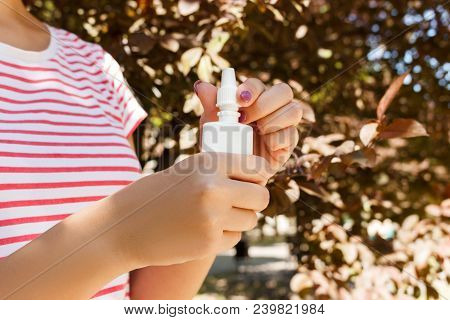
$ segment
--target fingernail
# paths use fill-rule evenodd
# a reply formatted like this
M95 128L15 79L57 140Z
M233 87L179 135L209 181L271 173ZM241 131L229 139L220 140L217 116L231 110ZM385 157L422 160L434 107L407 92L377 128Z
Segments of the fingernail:
M245 121L247 117L245 113L241 111L240 113L239 122L243 122Z
M197 95L198 95L198 91L197 86L202 82L201 80L197 80L194 84L193 86L194 90L194 91L196 94Z
M241 92L240 95L241 100L245 102L249 102L251 100L252 96L251 92L246 90L245 90Z

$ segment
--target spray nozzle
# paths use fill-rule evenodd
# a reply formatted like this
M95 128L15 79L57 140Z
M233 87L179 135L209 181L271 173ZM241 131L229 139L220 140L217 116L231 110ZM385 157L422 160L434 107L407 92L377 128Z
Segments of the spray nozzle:
M221 110L218 113L219 121L228 122L238 122L239 117L240 115L238 111L239 107L236 100L237 86L235 72L233 68L226 68L222 70L221 81L221 85L218 90L217 99L217 107Z
M233 68L226 68L222 70L221 81L221 87L231 87L236 88L236 81L235 72Z

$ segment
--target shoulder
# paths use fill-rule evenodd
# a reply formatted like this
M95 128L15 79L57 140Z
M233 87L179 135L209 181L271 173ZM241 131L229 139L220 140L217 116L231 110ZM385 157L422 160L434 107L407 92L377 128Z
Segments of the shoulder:
M99 44L94 43L84 40L77 35L69 31L55 27L49 26L50 32L57 42L59 47L59 52L60 56L68 60L79 61L83 61L93 63L100 63L104 64L109 63L112 58Z

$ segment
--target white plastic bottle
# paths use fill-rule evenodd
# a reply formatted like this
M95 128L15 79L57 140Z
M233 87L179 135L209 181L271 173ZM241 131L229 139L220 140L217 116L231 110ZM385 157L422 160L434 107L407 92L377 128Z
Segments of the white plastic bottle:
M234 68L227 68L222 70L221 85L218 90L217 99L217 106L220 110L218 114L219 121L206 123L203 127L202 136L202 152L216 152L242 154L253 154L253 127L239 123L240 112L238 112L239 106L236 99L237 86Z

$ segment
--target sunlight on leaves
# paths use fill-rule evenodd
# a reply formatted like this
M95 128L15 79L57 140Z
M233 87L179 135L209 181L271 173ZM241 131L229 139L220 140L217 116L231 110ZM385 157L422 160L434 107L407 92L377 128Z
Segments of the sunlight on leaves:
M201 57L203 52L203 48L195 47L197 48L192 48L188 50L183 53L180 59L181 65L181 70L184 75L187 75L191 69L193 67L198 63Z
M378 127L378 123L374 122L370 122L372 123L365 124L361 129L359 135L360 139L364 146L367 146L374 140L378 133L377 131Z

